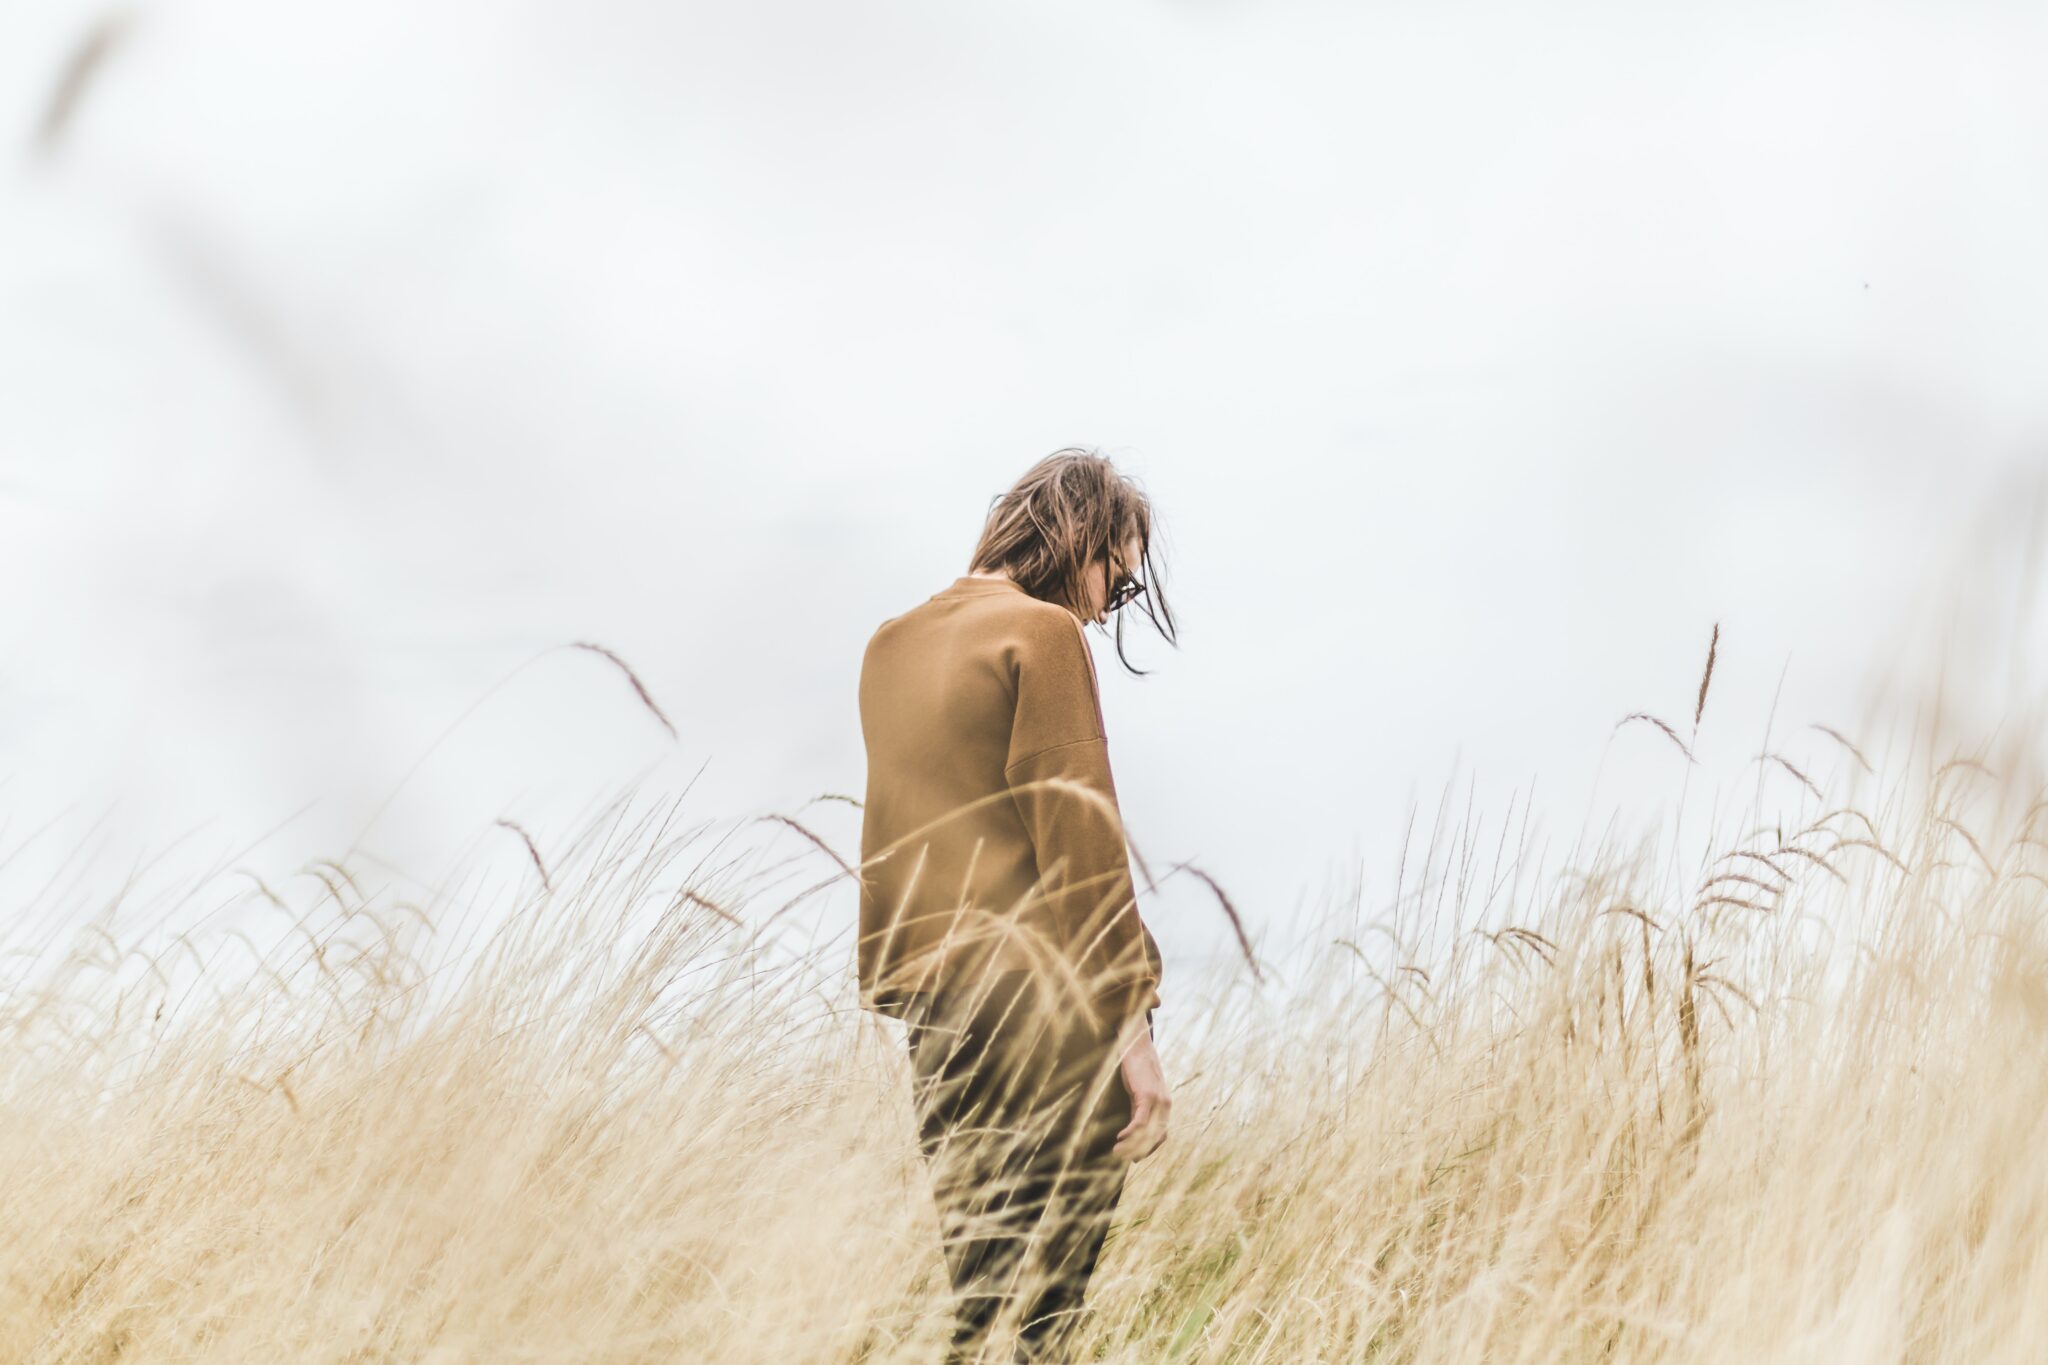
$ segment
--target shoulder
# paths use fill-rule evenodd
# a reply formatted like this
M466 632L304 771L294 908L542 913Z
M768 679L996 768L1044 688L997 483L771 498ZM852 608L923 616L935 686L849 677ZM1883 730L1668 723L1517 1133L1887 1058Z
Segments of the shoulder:
M864 677L878 668L898 666L898 661L908 653L916 653L915 632L911 619L915 613L905 612L887 618L874 628L867 639L861 655L861 669Z
M1021 593L1011 593L983 599L995 616L1032 632L1060 637L1080 638L1081 622L1071 611L1056 603Z
M1013 670L1048 661L1069 666L1091 656L1080 619L1061 605L1017 592L927 601L883 621L869 636L866 655L889 652L896 640L913 649L943 637L954 648L988 652L1002 657Z
M1023 595L1010 595L991 601L991 625L1013 645L1020 661L1042 658L1068 659L1089 654L1080 620L1062 605Z
M870 633L866 647L870 653L891 634L893 629L903 620L905 614L899 613L880 622Z

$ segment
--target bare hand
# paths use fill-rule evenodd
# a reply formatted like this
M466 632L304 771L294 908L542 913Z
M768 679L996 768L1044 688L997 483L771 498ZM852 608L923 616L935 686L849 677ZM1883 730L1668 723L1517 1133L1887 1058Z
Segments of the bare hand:
M1122 1055L1121 1076L1131 1098L1132 1120L1118 1133L1113 1149L1115 1154L1133 1162L1145 1159L1166 1141L1171 1100L1151 1033L1141 1016L1136 1022L1136 1037Z

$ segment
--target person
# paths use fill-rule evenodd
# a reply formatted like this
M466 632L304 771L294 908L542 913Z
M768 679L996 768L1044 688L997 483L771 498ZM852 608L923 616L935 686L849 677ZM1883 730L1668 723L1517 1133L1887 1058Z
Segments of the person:
M1016 1327L1015 1361L1066 1360L1082 1321L1084 1297L1130 1166L1165 1143L1171 1102L1152 1031L1162 967L1158 945L1139 914L1109 759L1097 675L1083 627L1117 620L1117 653L1124 666L1122 612L1136 602L1172 644L1174 623L1153 569L1153 514L1142 491L1098 452L1069 447L1039 461L994 501L964 576L876 629L862 657L858 702L868 765L863 816L857 969L861 1007L904 1022L919 1147L930 1178L954 1303L948 1362L982 1360L1000 1333Z

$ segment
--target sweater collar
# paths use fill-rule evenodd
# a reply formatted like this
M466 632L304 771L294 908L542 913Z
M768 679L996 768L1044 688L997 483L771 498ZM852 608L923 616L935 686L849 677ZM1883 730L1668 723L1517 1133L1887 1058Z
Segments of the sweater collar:
M1023 586L1012 579L979 577L970 575L964 575L957 578L948 587L933 595L936 598L943 598L1013 593L1024 594Z

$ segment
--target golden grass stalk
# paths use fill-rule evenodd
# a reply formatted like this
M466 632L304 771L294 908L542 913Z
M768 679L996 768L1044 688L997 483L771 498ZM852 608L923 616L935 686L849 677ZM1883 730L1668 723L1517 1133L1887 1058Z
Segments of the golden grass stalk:
M1709 883L1676 880L1657 848L1607 845L1500 898L1484 879L1459 877L1479 846L1476 829L1432 845L1380 922L1334 904L1311 925L1261 925L1263 974L1250 971L1247 916L1218 891L1237 941L1206 968L1175 955L1192 926L1150 911L1180 985L1156 1026L1176 1102L1168 1146L1133 1170L1094 1284L1083 1358L1117 1361L1683 1362L1843 1360L2032 1361L2048 1327L2048 1170L2039 1159L2040 1114L2048 1110L2048 892L2032 827L2044 793L2021 741L1994 781L1892 784L1889 799L1825 817L1776 848L1708 848ZM13 968L0 993L0 1157L9 1167L9 1237L0 1243L0 1359L27 1362L157 1360L908 1362L935 1359L948 1314L936 1222L914 1140L900 1027L852 1007L851 885L823 827L794 867L621 805L561 847L523 835L514 877L445 883L519 889L400 903L346 858L273 885L226 873L219 886L246 919L155 940L97 921L54 968ZM780 878L824 886L779 920ZM1942 867L1961 830L1978 856Z

